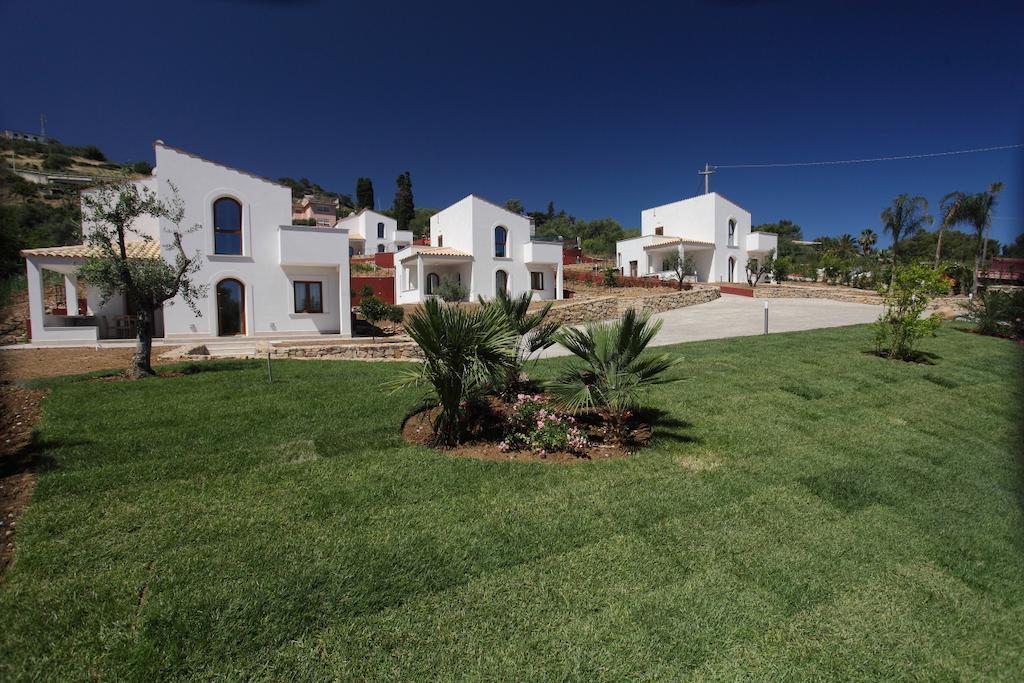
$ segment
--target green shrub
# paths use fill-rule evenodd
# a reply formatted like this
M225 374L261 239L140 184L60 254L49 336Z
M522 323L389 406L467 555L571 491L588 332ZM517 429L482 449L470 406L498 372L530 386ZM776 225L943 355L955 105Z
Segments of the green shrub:
M48 170L62 170L71 166L73 162L71 158L63 154L56 153L46 154L43 160L42 167Z
M558 452L582 453L588 445L588 440L584 431L576 425L574 417L560 414L549 406L540 394L520 394L516 398L505 431L505 437L498 447L503 451L527 449L537 452L542 457L549 453Z
M390 305L386 317L387 321L397 326L403 323L405 318L405 312L402 306L398 305Z
M603 273L603 286L610 287L618 287L619 283L617 277L617 270L614 268L606 268Z
M915 345L923 337L934 334L941 321L938 315L923 317L931 297L948 293L948 283L941 272L925 265L910 265L896 269L888 289L880 292L884 297L886 309L875 324L875 349L878 354L892 359L913 360L916 356Z
M98 147L91 145L84 147L81 151L81 156L89 160L98 161L103 162L108 160L103 153Z
M459 281L446 278L442 280L433 290L433 294L444 301L449 303L465 301L468 296L468 292L465 286Z
M630 307L619 320L609 323L591 324L582 329L564 327L557 340L577 358L548 387L556 402L565 409L574 412L584 409L593 409L603 418L607 433L611 440L621 443L628 438L628 420L638 406L642 391L647 387L662 381L661 375L679 361L665 354L642 355L661 327L661 320L651 324L650 313L639 313Z
M773 279L776 283L781 283L786 281L793 266L791 259L787 256L782 256L775 259L772 265L772 270L771 274Z
M443 447L458 445L463 433L467 416L489 387L501 382L514 360L512 353L516 336L496 308L471 309L447 304L431 297L411 315L406 325L406 331L423 353L424 362L405 370L399 378L384 385L394 391L404 387L428 385L440 408L433 424L433 442Z
M375 339L377 329L376 324L380 321L388 319L390 305L382 301L372 294L362 298L359 305L358 310L360 314L371 326L371 335Z
M968 303L968 316L975 324L976 331L982 334L998 336L1009 336L1016 339L1024 339L1024 290L1005 291L989 290L980 293Z
M139 161L131 164L129 167L132 172L142 175L151 175L152 171L152 165L145 161Z

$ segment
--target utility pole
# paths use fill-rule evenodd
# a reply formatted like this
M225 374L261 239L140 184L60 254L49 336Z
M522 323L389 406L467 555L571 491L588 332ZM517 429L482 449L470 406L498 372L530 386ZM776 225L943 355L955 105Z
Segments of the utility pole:
M707 194L710 192L710 176L715 172L710 165L706 163L703 170L698 171L698 174L704 176L704 193Z
M45 114L41 113L40 116L40 137L45 140L46 136L45 123Z

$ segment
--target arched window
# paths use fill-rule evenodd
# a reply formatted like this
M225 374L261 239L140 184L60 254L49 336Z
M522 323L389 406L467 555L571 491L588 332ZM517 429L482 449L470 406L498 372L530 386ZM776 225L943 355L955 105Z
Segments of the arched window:
M443 235L439 235L438 237L438 241L437 246L439 247L443 247Z
M377 235L378 239L384 239L385 235L385 224L382 222L378 222L377 227Z
M728 246L735 246L735 242L736 222L734 219L730 219L728 223Z
M223 197L218 199L213 203L214 247L214 254L242 255L242 208L240 203L231 197Z
M378 253L384 253L386 248L384 244L379 244L378 243L377 248Z
M497 226L494 231L495 253L495 257L504 258L506 255L507 229L502 226Z
M426 281L426 294L431 296L434 292L435 288L439 286L440 282L438 274L434 273L428 273Z
M728 282L734 282L735 266L735 257L729 257L728 262Z
M502 291L508 292L508 273L504 270L497 270L495 278L495 293Z
M216 294L218 322L218 335L223 336L245 334L244 285L236 279L226 279L219 282L216 287Z

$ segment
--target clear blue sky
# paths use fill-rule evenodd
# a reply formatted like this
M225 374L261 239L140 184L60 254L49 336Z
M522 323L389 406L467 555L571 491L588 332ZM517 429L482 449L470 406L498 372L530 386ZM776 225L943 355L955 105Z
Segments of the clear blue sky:
M352 193L356 176L372 176L378 199L390 205L398 173L411 170L417 205L444 206L471 192L499 201L520 197L530 209L542 209L550 199L581 218L614 217L628 227L638 225L640 209L696 194L700 184L696 171L706 161L717 164L822 160L919 153L1024 142L1024 2L804 3L743 1L688 3L586 3L570 9L555 2L490 4L364 2L55 2L0 0L0 55L4 68L0 126L34 130L43 111L51 134L69 144L96 144L117 160L150 159L154 138L270 177L305 176L333 190ZM922 194L934 203L949 190L980 190L996 179L1006 183L992 234L1005 243L1024 228L1024 154L1018 150L935 159L821 168L720 171L712 186L750 210L756 223L789 218L803 225L806 236L878 229L878 213L899 192Z

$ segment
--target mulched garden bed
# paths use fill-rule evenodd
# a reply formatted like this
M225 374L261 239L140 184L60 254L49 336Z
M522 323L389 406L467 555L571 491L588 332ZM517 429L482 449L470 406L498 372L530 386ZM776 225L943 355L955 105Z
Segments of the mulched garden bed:
M402 427L402 434L407 442L436 449L452 456L504 462L514 461L570 464L627 457L650 442L652 431L650 425L635 419L631 425L631 441L625 446L605 442L603 424L598 415L583 413L576 416L576 424L586 433L589 443L588 447L579 453L558 451L541 454L531 450L502 450L501 445L511 409L509 405L497 398L492 397L479 409L463 442L459 446L449 449L437 449L432 442L432 423L441 408L433 407L418 411L407 418Z

